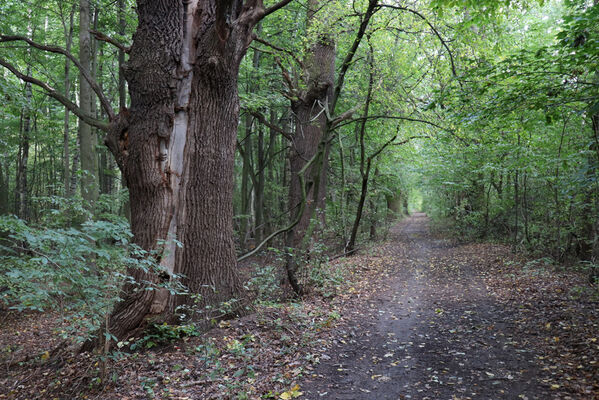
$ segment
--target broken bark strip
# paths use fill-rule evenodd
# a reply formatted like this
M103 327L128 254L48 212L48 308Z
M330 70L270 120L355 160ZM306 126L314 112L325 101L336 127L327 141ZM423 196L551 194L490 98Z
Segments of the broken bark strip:
M252 39L251 30L262 17L290 1L286 0L265 11L261 1L233 2L206 0L168 0L140 1L137 8L139 23L124 71L131 97L131 109L122 111L113 121L106 143L114 153L129 187L132 219L131 224L135 242L145 250L158 253L158 261L165 271L161 273L133 268L127 272L136 281L123 287L123 300L117 304L110 318L108 332L120 341L140 334L149 323L178 322L177 311L184 310L186 316L199 316L207 321L218 315L237 313L241 308L242 286L236 274L236 257L233 239L233 185L234 153L239 111L237 80L240 62ZM190 292L186 295L171 295L169 291L155 288L168 281L175 275L183 277L181 282ZM183 246L179 248L172 239L176 239Z

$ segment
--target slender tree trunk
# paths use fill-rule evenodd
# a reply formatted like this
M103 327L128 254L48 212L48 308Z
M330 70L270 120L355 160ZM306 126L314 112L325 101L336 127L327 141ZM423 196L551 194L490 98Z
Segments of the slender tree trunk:
M17 173L17 188L16 192L17 200L16 213L19 218L26 220L30 218L29 199L28 170L29 156L30 138L32 127L31 103L32 99L32 88L30 83L25 83L25 94L26 104L22 111L21 140L20 139L18 166ZM28 67L27 74L30 74L30 67Z
M41 190L42 189L41 178L42 175L39 170L40 144L34 140L33 145L33 162L30 169L28 165L29 175L28 179L29 199L31 196L39 198L42 195ZM27 201L28 205L28 218L31 220L35 220L37 216L34 208L30 207L29 201ZM33 137L37 137L37 119L34 115L32 123L32 129Z
M355 251L355 244L357 237L365 203L367 195L369 174L370 172L370 162L368 164L362 178L360 198L359 199L356 214L352 228L350 239L346 247L346 253L351 254Z
M255 179L256 183L254 192L255 194L254 200L255 200L254 206L255 216L255 239L257 243L262 241L264 230L264 200L265 178L266 161L264 147L264 132L262 127L258 127L257 154L257 170Z
M119 109L124 111L127 107L127 89L126 80L124 75L125 57L125 53L122 48L118 50L118 82L119 104ZM121 37L125 37L127 24L125 17L126 13L125 6L125 0L118 0L118 12L119 28L118 32ZM128 199L122 207L125 215L130 222L130 205ZM113 171L117 168L115 164L115 159L111 156L109 163L111 170ZM121 181L124 181L125 178L121 176ZM118 186L122 187L123 185Z
M373 56L372 52L369 52L368 57L368 61L371 68L370 69L368 87L365 103L362 115L362 120L359 126L359 135L358 135L360 147L360 173L362 180L360 197L351 233L350 239L345 248L346 253L351 254L355 251L355 244L367 194L369 177L372 158L366 156L365 138L367 118L369 113L369 109L372 96L374 81Z
M515 220L514 243L514 247L518 245L519 222L520 195L519 190L519 170L517 167L514 174L514 208ZM520 155L520 148L521 138L518 133L517 140L517 145L518 147L517 152L517 156L516 160L519 161Z
M341 176L342 180L341 193L339 203L340 212L341 216L342 230L342 238L344 244L347 240L347 219L345 209L345 193L347 185L347 181L346 177L345 166L343 142L340 134L338 137L339 141L339 153L341 168Z
M599 197L597 187L597 183L586 189L585 200L582 210L582 214L585 222L583 228L583 238L580 247L581 258L595 262L599 259L599 228L598 211ZM592 141L589 147L590 154L587 158L587 180L597 182L597 168L599 165L599 113L590 116L591 137ZM599 71L594 77L594 82L599 83ZM594 1L595 5L599 4L599 1ZM588 218L591 214L594 218Z
M0 215L4 215L9 213L9 179L8 164L4 157L0 158Z
M377 230L376 215L377 211L376 202L371 198L369 198L370 218L370 226L369 239L373 241L376 240L377 234Z
M241 217L242 215L240 230L241 242L241 248L244 249L247 241L250 223L250 209L251 197L253 188L252 181L253 175L251 161L250 157L253 150L251 133L252 119L251 115L247 114L245 120L245 140L240 145L239 150L242 156L241 198Z
M63 132L63 173L64 193L65 197L70 198L74 194L71 191L70 156L70 114L68 108L65 107L64 115ZM76 9L76 4L73 2L69 16L69 23L68 28L65 24L65 32L66 50L70 54L73 40L74 20L74 16ZM65 75L64 81L65 91L65 96L70 99L71 84L70 67L70 61L66 58L64 67Z
M264 211L266 223L263 231L265 236L270 235L274 230L275 223L274 219L280 212L277 207L277 200L274 195L272 189L276 183L275 171L278 170L276 162L276 146L278 133L273 129L269 129L268 161L267 178L269 185L268 195L264 194L265 211ZM277 115L275 110L271 108L269 119L271 124L275 124Z
M119 109L124 110L127 104L126 81L125 77L123 73L123 69L125 64L125 53L122 48L119 48L118 53L118 82L119 104ZM118 0L118 18L119 22L118 25L119 27L118 32L121 37L124 37L126 33L125 6L125 0Z
M529 245L531 241L530 239L529 228L529 217L528 194L528 175L526 170L523 175L523 205L522 210L523 208L524 231L526 240Z
M73 196L77 191L79 180L78 174L79 170L80 160L80 137L81 136L77 135L76 140L76 145L74 149L71 166L71 171L70 178L71 176L70 187L70 192Z
M514 208L515 208L514 212L515 216L514 233L514 246L517 246L518 242L519 224L519 202L520 198L519 193L519 173L516 169L514 179Z
M378 205L376 199L371 196L369 199L370 217L370 240L375 240L377 236L377 221ZM375 185L376 181L380 174L378 166L375 169L374 177L372 184Z
M98 198L99 191L98 182L98 168L96 155L97 135L94 131L91 126L79 120L79 133L81 165L82 174L81 179L81 193L86 205L92 209ZM90 4L89 0L80 0L79 53L81 67L93 74L92 65L92 50L90 30ZM93 104L92 91L90 86L86 79L80 73L80 107L83 112L88 115L93 115Z

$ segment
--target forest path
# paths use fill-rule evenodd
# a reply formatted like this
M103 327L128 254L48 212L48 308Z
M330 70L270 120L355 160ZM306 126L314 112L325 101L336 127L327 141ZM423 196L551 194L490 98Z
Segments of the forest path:
M538 375L539 368L535 364L534 338L517 337L515 327L518 311L497 302L484 283L484 266L480 265L482 260L473 250L430 235L426 214L415 214L391 230L391 244L380 250L391 258L390 273L384 289L368 298L368 303L353 312L340 339L301 386L307 399L540 399L559 398Z

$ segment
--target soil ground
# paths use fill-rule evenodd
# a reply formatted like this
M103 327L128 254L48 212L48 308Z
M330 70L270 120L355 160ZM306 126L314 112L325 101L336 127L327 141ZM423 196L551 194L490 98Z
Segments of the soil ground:
M461 399L599 399L599 311L596 287L591 287L580 274L548 264L546 260L527 260L511 253L507 246L485 243L463 243L430 233L428 217L417 213L392 227L388 239L354 256L320 265L319 274L322 286L300 302L258 304L255 313L236 320L222 322L205 334L109 359L104 366L94 355L72 353L72 348L59 345L60 317L50 313L0 315L0 399L265 399Z
M535 308L544 306L501 297L493 288L492 266L506 257L507 248L458 244L430 235L426 215L416 214L392 230L390 244L383 250L390 264L388 278L378 294L370 299L366 307L355 309L347 324L348 329L327 358L303 384L308 399L532 399L599 398L598 381L589 380L574 392L564 390L564 382L573 380L568 376L551 376L542 360L549 359L549 370L560 370L564 359L552 359L546 348L547 342L558 342L560 337L543 335L551 328L542 311L533 316ZM596 321L586 340L589 347L595 344L598 331ZM584 363L597 379L597 358ZM554 322L566 327L569 319ZM533 331L527 324L532 316ZM511 289L522 290L515 282ZM586 367L579 363L578 370ZM578 340L585 344L584 336Z

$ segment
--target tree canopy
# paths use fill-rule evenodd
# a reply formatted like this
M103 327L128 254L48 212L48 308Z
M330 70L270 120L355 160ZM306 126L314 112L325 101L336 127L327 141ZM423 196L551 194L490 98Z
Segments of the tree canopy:
M586 0L472 0L232 1L154 2L125 0L37 1L4 1L0 6L0 145L0 214L3 301L16 309L46 310L71 302L73 319L89 321L88 335L103 329L107 342L120 343L146 325L195 317L209 326L217 320L244 313L247 306L240 270L246 258L269 255L281 259L273 274L300 296L314 283L309 266L324 246L336 255L350 255L367 240L383 236L392 219L418 209L429 213L439 226L447 226L461 238L501 240L520 250L549 255L559 261L579 259L594 265L599 253L599 64L599 4ZM124 305L143 303L140 320L128 326L121 319L133 314ZM99 295L103 283L110 287L96 307L86 308L79 300Z

